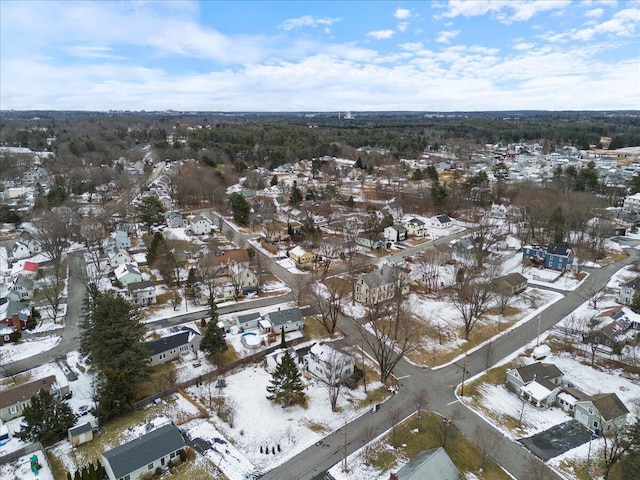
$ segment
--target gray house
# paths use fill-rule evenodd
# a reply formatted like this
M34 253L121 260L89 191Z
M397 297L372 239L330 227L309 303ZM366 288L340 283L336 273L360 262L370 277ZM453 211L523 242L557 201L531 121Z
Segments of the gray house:
M503 276L498 278L493 281L494 286L501 292L506 292L512 295L518 294L526 290L528 285L528 281L526 277L519 273L515 272Z
M179 451L186 446L185 440L177 427L169 423L135 439L102 454L102 463L105 468L109 480L138 480L148 472L154 473L158 467L164 469L169 462L179 456Z
M67 394L69 390L68 384L64 385L59 385L54 374L47 377L22 384L17 386L0 392L0 420L7 421L19 417L23 415L23 411L30 403L31 398L39 393L43 389L55 396Z
M242 315L238 315L236 323L237 327L241 330L244 331L248 329L253 329L258 328L258 323L261 317L260 312L254 312L248 314Z
M33 298L34 290L34 281L30 278L23 275L18 275L10 289L11 292L15 292L18 297L20 301L25 300L29 300Z
M426 479L433 480L458 480L463 478L442 446L434 449L426 450L420 453L408 463L399 470L397 474L392 473L389 480L422 480Z
M263 316L259 323L260 330L263 332L272 332L278 334L284 329L285 333L297 330L302 330L304 326L305 321L300 309L296 307L283 310L279 309L275 312L271 312Z
M637 291L640 287L640 277L637 277L620 285L620 290L618 298L618 302L624 305L631 305L634 297Z
M563 373L555 365L546 363L537 362L523 367L510 369L506 371L506 380L508 387L521 397L539 408L545 408L549 407L555 403L559 394L562 390Z
M614 429L619 429L625 426L627 417L629 411L619 398L615 393L601 393L576 402L574 410L574 416L576 420L598 435L602 432L606 433Z
M150 365L154 366L166 363L177 358L182 354L186 354L190 352L195 352L199 350L202 337L200 333L193 329L188 327L182 327L182 332L148 342L147 346L150 351L151 361Z

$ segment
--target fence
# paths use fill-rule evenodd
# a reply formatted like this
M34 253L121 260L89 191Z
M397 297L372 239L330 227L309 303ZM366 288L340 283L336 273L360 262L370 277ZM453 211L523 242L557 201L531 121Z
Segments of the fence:
M41 443L37 442L28 445L17 450L6 454L7 455L0 456L0 465L9 463L14 461L21 457L35 452L41 450L42 450L44 454L44 449ZM46 456L45 459L46 462Z

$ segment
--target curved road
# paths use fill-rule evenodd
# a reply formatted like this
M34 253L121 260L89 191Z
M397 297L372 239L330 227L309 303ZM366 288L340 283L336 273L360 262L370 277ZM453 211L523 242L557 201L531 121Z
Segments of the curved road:
M489 454L516 478L523 480L532 476L531 467L540 461L525 448L503 436L482 418L459 403L454 390L461 378L460 360L438 370L426 370L402 359L393 373L400 381L400 391L383 404L379 412L365 414L347 424L348 454L352 453L366 443L364 433L372 426L376 436L391 427L390 409L400 410L404 419L416 410L415 396L424 389L427 393L427 408L453 420L456 427L470 439L490 439L495 442ZM321 445L311 446L285 463L264 475L262 480L299 480L324 479L328 469L342 460L344 441L344 431L339 429L326 437ZM634 261L635 254L600 269L590 270L591 280L584 283L574 291L568 292L564 298L551 305L540 314L540 331L546 331L583 304L593 290L604 286L615 272ZM535 339L538 334L537 315L534 320L517 327L509 333L493 340L490 347L484 346L469 354L467 358L467 370L471 376L481 373L489 366L493 366L503 358ZM355 327L343 322L347 342L360 344L359 335ZM547 468L547 478L562 478ZM488 363L487 348L491 348Z

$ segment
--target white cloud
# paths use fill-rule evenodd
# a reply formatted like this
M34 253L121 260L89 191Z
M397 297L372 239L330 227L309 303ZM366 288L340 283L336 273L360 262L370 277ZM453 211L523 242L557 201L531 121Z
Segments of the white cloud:
M66 49L73 57L84 58L105 59L122 60L126 58L126 57L116 54L113 48L105 46L93 45L76 45L67 47Z
M405 43L398 45L404 50L415 51L423 48L423 44L420 42L407 42L409 43Z
M439 34L436 40L439 43L450 43L451 40L460 34L460 30L456 30L452 31L443 31L439 32Z
M397 30L401 32L405 32L407 29L409 25L409 23L407 22L400 22L397 26Z
M542 0L530 1L480 0L449 0L446 11L440 14L436 15L436 19L447 18L454 18L460 16L469 17L482 16L490 14L503 23L511 23L515 21L526 21L530 19L535 15L539 13L551 10L562 9L571 5L571 0Z
M279 25L279 28L288 31L299 28L306 27L310 27L314 28L320 26L329 27L335 23L340 21L340 18L318 17L307 15L301 17L289 19L286 20Z
M377 39L375 40L387 39L391 38L395 32L391 29L386 29L384 30L372 31L367 33L366 36L370 38Z
M599 18L603 15L604 11L604 9L600 8L595 8L597 9L592 9L585 12L584 16L588 18Z
M514 44L513 49L518 50L527 50L532 48L536 45L535 44L530 42L522 42L522 41Z
M394 17L400 20L405 20L411 17L411 13L409 9L398 8L394 13Z

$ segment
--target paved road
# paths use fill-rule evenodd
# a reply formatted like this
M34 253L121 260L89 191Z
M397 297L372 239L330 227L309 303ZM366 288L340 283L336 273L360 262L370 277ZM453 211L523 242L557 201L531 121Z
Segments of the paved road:
M427 393L427 408L453 420L455 426L471 439L477 442L490 441L494 442L491 454L504 468L517 478L522 480L531 477L530 467L540 460L519 444L510 441L472 411L459 403L453 388L461 382L461 360L438 370L426 370L402 360L396 368L393 375L401 379L399 393L391 397L376 414L367 413L347 424L348 454L352 453L366 443L364 434L371 426L377 434L391 427L390 410L395 409L401 411L403 419L416 410L415 395L424 389ZM343 454L344 432L340 430L327 436L321 446L313 445L282 465L264 475L263 480L291 479L306 480L323 477L327 469L340 462ZM483 346L467 356L467 369L471 376L478 374L537 337L538 333L538 316L527 323L496 339L488 346ZM546 331L581 305L589 296L592 289L604 286L616 271L634 261L637 257L632 256L600 269L590 270L591 280L546 309L540 315L540 331ZM341 326L347 335L345 341L359 344L358 333L355 327L344 321ZM553 472L547 469L547 478L561 478Z

